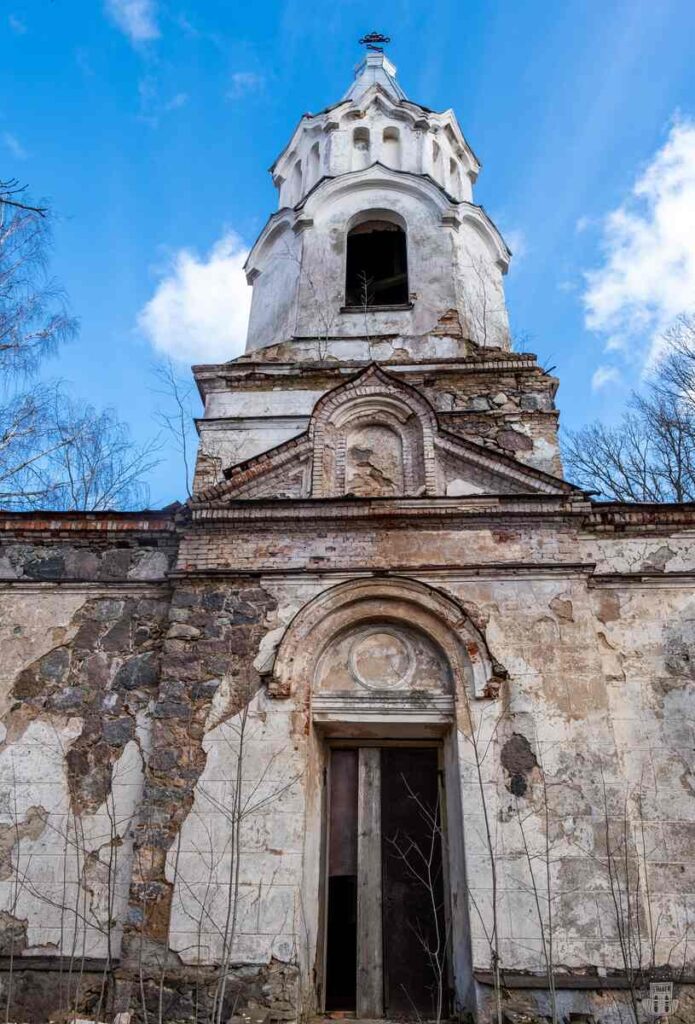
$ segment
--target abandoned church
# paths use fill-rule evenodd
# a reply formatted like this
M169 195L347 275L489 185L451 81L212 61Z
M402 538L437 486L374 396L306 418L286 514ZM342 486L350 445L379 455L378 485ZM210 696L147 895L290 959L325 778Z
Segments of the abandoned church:
M439 114L407 98L377 37L342 100L300 120L270 172L280 200L250 252L246 269L253 294L245 355L192 369L204 404L192 499L163 511L96 513L8 513L1 515L0 1001L8 1021L99 1018L130 1010L134 1021L283 1022L324 1016L544 1024L695 1021L695 794L693 681L695 677L695 507L600 502L564 478L558 443L557 380L511 343L502 282L512 254L472 191L480 166L451 109Z

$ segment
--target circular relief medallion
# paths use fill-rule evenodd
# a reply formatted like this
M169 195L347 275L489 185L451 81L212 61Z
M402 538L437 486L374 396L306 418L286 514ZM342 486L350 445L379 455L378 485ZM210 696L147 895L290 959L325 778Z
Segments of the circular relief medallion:
M387 689L407 687L415 671L415 660L413 651L409 642L403 635L384 628L375 628L359 635L352 644L349 655L349 665L351 673L358 683L369 689Z

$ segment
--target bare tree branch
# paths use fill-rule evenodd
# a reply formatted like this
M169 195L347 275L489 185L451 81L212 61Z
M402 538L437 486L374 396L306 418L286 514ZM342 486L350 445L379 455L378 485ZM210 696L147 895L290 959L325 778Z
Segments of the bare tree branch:
M191 401L194 389L192 382L181 378L177 373L171 358L154 367L154 375L160 386L154 390L166 400L166 409L156 411L156 416L163 428L172 438L182 458L185 477L185 487L188 497L192 496L192 474L194 466L195 439L192 435L194 418Z
M13 179L0 182L0 507L11 510L48 509L92 511L125 508L147 503L147 491L140 478L156 464L157 439L138 446L132 442L127 428L110 409L101 411L69 399L61 382L43 383L32 380L43 362L76 333L77 321L68 311L63 291L46 273L51 241L51 224L47 209L24 201L25 189Z
M563 452L568 474L579 485L599 492L605 498L623 501L648 502L679 502L695 500L695 316L684 316L665 334L666 350L649 377L643 393L633 393L628 410L614 428L596 421L564 436Z
M32 212L41 216L45 216L48 208L31 205L20 201L17 197L22 195L26 192L27 186L20 186L18 179L13 178L5 180L0 180L0 206L7 206L23 210Z

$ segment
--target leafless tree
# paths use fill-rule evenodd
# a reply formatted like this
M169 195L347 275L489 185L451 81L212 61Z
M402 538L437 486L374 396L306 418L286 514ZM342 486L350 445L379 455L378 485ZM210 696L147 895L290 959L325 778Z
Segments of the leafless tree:
M490 809L486 792L486 775L489 771L489 757L493 751L498 730L505 719L506 709L499 699L499 686L495 685L490 695L493 700L480 702L474 709L469 692L464 688L462 706L463 717L460 730L463 762L471 772L479 793L480 809L483 825L483 835L490 875L490 910L488 915L480 905L472 888L467 881L467 895L478 919L487 944L489 948L495 1008L494 1024L503 1024L503 993L499 917L499 883L497 833L497 823Z
M659 363L659 378L655 383L659 393L676 398L682 398L695 406L695 314L682 314L664 335L666 349Z
M139 962L140 1011L142 1019L164 1024L169 1018L167 985L173 961L193 953L193 963L183 965L192 989L196 1020L219 1024L235 1016L240 993L235 988L235 957L238 953L240 916L253 905L261 906L276 885L275 873L262 879L253 893L242 882L242 863L247 855L243 849L242 832L255 816L265 814L301 777L300 773L287 775L277 772L286 750L274 749L252 771L249 764L250 750L258 741L256 716L251 705L258 688L248 679L235 692L234 704L215 724L218 741L227 754L227 772L222 792L214 783L197 782L197 792L200 802L187 813L196 826L185 837L185 850L180 827L172 844L166 876L172 887L174 908L193 925L195 939L190 947L172 946L168 935L154 968L145 962L142 935ZM210 824L210 815L225 823L225 838L220 844L215 840ZM207 941L219 949L213 961L205 963L204 945ZM193 877L187 875L191 847L197 858Z
M15 182L0 182L0 375L5 378L11 374L28 374L35 370L45 356L54 352L60 343L74 336L78 323L68 312L62 290L46 273L51 237L51 222L45 209L18 202L15 197L23 192Z
M682 316L665 336L665 350L648 378L643 393L633 393L628 410L615 427L596 422L565 435L563 449L568 476L580 485L613 500L648 502L695 501L695 316Z
M31 204L15 180L0 182L0 507L13 510L40 508L95 510L126 507L146 502L146 492L140 477L155 464L156 442L134 445L126 427L111 410L100 411L70 399L62 383L38 381L35 376L43 362L76 334L78 321L69 313L63 291L46 273L51 240L51 217L46 207Z
M645 1005L651 982L667 979L677 983L683 979L691 962L691 924L687 908L687 897L683 897L684 922L669 922L669 915L653 890L650 873L655 854L659 854L659 840L650 845L645 825L646 776L653 773L655 766L647 764L636 784L610 782L606 777L608 767L601 762L597 765L595 800L598 827L595 845L588 845L577 835L571 841L596 868L598 874L605 882L607 906L596 905L597 920L607 922L615 936L617 952L626 986L625 1000L614 999L613 1009L616 1019L631 1024L645 1024L656 1019ZM674 1009L668 1020L683 1024L691 1018Z
M463 324L469 339L483 346L498 343L499 335L505 331L506 312L503 298L494 285L488 263L479 255L467 252L468 263L464 267L465 273L456 274L456 283Z
M315 275L304 262L302 256L285 245L276 258L287 260L295 265L297 269L299 287L306 285L307 292L303 306L303 313L314 321L312 329L316 332L317 352L319 361L324 361L328 353L328 342L335 326L337 311L328 278L321 269Z
M182 378L176 369L171 359L167 359L155 367L153 372L158 385L155 390L164 400L164 406L157 411L156 416L166 433L170 435L181 457L184 469L186 494L190 497L192 493L193 474L196 442L194 424L193 400L194 386L192 380Z
M300 776L295 774L282 778L274 785L271 780L274 769L285 750L277 750L269 754L260 770L249 780L245 780L247 753L252 737L251 702L255 693L253 684L244 684L237 699L242 706L235 715L227 716L220 726L219 736L229 753L231 766L227 797L221 801L208 787L199 785L199 790L207 805L226 820L229 829L228 870L225 885L225 899L224 920L221 924L221 944L220 969L212 1003L211 1024L223 1024L225 1009L225 997L231 972L237 937L238 923L243 898L240 876L242 856L241 840L242 828L246 820L264 811L296 784Z
M98 412L92 405L80 406L64 394L59 385L39 385L32 387L0 407L0 505L7 509L51 508L61 510L95 511L146 505L148 496L146 485L142 481L143 475L157 464L159 442L155 439L140 445L133 444L127 427L110 408Z
M27 185L20 185L19 181L15 177L10 179L0 179L0 204L8 207L32 212L41 216L45 216L48 212L46 208L22 201L27 190Z

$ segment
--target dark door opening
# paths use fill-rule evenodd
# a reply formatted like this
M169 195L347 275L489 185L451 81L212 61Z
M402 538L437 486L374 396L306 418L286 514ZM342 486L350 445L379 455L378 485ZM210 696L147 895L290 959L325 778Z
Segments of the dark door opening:
M376 748L340 748L331 750L327 856L325 1010L355 1012L359 1015L420 1019L445 1016L449 1009L449 955L442 854L441 791L436 747L391 746ZM376 950L366 939L376 931L382 933Z
M331 752L329 808L326 949L326 1010L354 1011L356 1006L357 936L357 841L358 750L354 749L336 749Z
M407 304L409 300L406 241L405 231L397 224L386 221L373 220L359 224L348 233L347 240L346 280L346 306L356 308Z
M441 1019L448 1011L448 947L444 907L440 805L437 750L390 747L381 750L382 905L384 948L384 1005L386 1016Z

